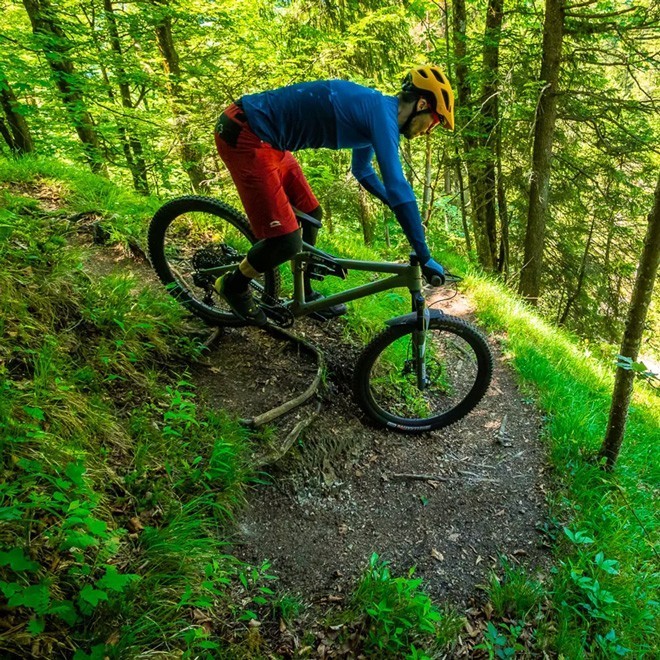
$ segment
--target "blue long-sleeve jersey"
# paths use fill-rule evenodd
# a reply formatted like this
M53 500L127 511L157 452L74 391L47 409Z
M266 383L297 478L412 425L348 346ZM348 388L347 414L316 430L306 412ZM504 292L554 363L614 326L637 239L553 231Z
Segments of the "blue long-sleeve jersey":
M422 263L430 258L414 193L404 175L399 157L398 99L348 81L332 80L303 83L242 97L242 104L251 128L257 136L277 149L292 151L309 148L353 149L351 172L366 189L392 208L407 237ZM372 166L374 153L378 162L382 178L382 183Z

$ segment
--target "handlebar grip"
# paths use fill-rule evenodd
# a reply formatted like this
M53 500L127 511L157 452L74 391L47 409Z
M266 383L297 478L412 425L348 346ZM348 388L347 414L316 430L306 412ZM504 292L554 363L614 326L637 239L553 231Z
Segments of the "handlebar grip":
M432 287L438 287L442 286L443 282L443 278L437 275L436 275L431 278L430 283Z

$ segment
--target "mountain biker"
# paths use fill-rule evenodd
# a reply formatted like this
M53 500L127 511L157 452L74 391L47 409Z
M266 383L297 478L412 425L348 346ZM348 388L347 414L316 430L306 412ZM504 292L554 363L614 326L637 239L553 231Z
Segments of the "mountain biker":
M238 191L255 236L260 240L254 244L236 270L217 279L215 289L238 317L260 326L267 322L264 311L255 303L249 288L250 280L289 260L302 249L302 241L314 246L319 228L305 222L301 233L293 207L321 221L321 208L291 151L307 148L353 148L351 172L365 189L391 208L422 265L425 277L439 276L444 282L444 269L430 255L413 190L404 176L398 150L400 134L409 139L429 132L438 125L454 130L454 96L449 82L438 66L415 67L408 73L397 96L386 96L375 90L348 81L332 80L309 82L244 96L224 110L215 127L215 142L220 156L229 170ZM321 294L313 291L306 276L304 297L308 301L321 299ZM346 313L346 305L335 305L323 314L328 318ZM374 153L380 169L382 182L371 165Z

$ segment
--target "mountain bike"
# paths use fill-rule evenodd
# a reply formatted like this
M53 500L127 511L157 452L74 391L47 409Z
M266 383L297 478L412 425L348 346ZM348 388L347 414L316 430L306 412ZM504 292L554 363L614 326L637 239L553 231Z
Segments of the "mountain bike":
M486 339L472 324L427 306L423 293L422 268L413 254L408 263L373 262L340 258L304 243L302 251L293 257L293 296L289 299L280 298L281 280L279 269L268 271L251 283L255 298L265 311L271 323L284 327L290 326L296 318L313 315L332 306L400 287L409 289L413 312L387 320L385 328L366 345L357 362L354 373L353 390L360 407L378 425L406 433L422 433L452 424L468 414L485 395L492 377L493 359ZM212 326L243 326L245 322L236 317L212 286L220 275L236 268L256 239L245 216L234 208L213 198L186 196L168 202L156 212L149 227L148 246L152 266L170 294L194 314ZM307 303L304 293L304 274L318 281L331 276L345 279L349 269L388 276ZM297 211L300 221L321 225L316 219Z

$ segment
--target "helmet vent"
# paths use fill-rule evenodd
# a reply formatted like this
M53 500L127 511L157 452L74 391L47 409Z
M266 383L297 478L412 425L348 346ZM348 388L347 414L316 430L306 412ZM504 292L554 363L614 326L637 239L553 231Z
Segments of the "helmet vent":
M425 78L428 78L428 76L427 72L423 69L419 69L418 72L418 74Z
M445 84L446 84L446 82L444 78L441 73L440 73L434 69L432 69L432 71L435 77L440 83Z
M444 101L446 108L451 111L450 105L451 105L448 93L445 89L442 89L441 91Z

